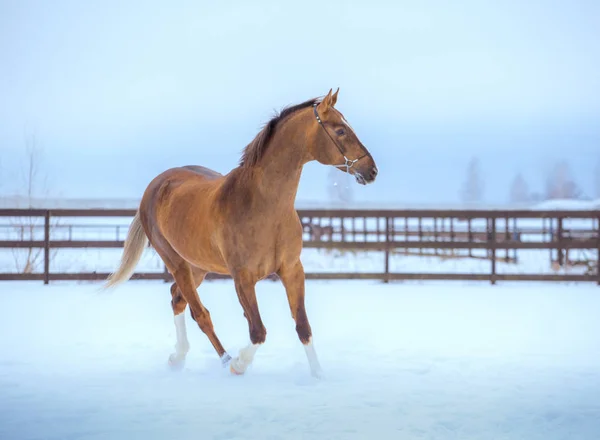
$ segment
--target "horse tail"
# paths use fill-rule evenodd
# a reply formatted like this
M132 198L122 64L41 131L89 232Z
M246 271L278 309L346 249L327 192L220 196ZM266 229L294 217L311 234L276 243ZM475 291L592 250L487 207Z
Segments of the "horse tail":
M139 261L148 242L148 239L142 226L138 210L135 215L128 231L128 234L124 243L124 249L119 268L109 276L104 286L105 289L115 286L129 279L133 273L137 264Z

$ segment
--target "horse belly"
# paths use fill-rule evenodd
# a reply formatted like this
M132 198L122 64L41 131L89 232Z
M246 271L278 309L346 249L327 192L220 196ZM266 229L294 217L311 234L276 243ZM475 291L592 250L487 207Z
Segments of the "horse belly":
M176 234L171 241L171 245L179 255L192 265L209 272L221 273L226 274L228 271L227 266L219 249L211 240L208 233L197 233L192 236L178 235Z
M234 240L228 240L228 248L229 252L226 252L226 257L232 268L236 271L243 271L252 273L255 279L263 279L278 271L282 266L296 261L300 256L302 245L302 238L292 234L280 235L274 239L262 236L254 231L249 231L237 236L245 238L242 240L237 240L233 239L236 235L232 234L229 236ZM269 226L264 228L269 231Z

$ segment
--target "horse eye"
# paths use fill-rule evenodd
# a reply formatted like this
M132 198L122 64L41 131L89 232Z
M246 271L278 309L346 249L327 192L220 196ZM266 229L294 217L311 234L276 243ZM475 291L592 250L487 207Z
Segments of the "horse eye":
M336 134L339 136L341 136L345 134L345 130L341 128L337 130L336 129Z

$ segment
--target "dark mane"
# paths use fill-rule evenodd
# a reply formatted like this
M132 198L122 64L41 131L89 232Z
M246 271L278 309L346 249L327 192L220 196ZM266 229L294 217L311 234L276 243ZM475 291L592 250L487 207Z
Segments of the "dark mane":
M269 121L264 126L254 139L244 148L240 162L240 166L254 166L258 163L265 153L279 122L295 112L312 106L320 100L317 97L296 105L285 107Z

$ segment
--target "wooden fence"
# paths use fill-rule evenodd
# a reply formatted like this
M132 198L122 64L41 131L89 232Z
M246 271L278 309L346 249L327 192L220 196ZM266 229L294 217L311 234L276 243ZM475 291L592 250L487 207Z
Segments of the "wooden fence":
M298 211L304 227L304 248L350 252L375 252L384 255L381 271L369 272L307 272L307 279L369 279L387 282L394 280L473 280L488 281L494 284L498 281L579 281L600 283L598 258L600 254L600 211L476 210L332 210L315 209ZM52 250L95 248L99 249L122 248L128 225L110 225L108 218L133 218L135 210L63 209L52 210L38 209L2 209L0 213L0 249L37 249L42 251L43 269L36 271L0 272L0 280L40 280L46 284L56 280L104 280L110 274L93 271L72 273L50 271ZM476 259L489 261L489 270L482 273L467 272L395 272L390 266L391 260L402 256L453 259L460 262ZM538 271L532 273L499 273L497 267L502 263L518 265L520 251L537 251L539 260L544 259L554 272ZM171 281L171 275L164 270L156 272L136 272L131 278ZM96 228L96 236L93 240L81 233L84 228ZM579 267L579 273L558 273L566 267ZM92 218L101 219L96 225L80 224ZM571 258L577 252L585 252L585 257ZM224 278L210 273L207 279Z

